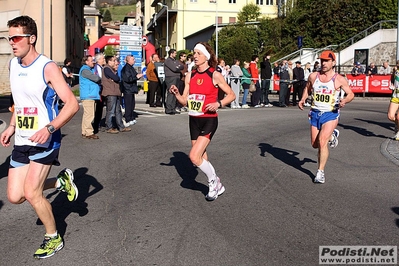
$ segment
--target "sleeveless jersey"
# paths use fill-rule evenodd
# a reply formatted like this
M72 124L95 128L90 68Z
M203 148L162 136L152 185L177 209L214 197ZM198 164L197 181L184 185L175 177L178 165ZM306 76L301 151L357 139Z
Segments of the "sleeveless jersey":
M399 70L396 70L394 74L394 82L393 86L394 84L393 91L391 97L392 98L399 98Z
M213 83L212 75L215 69L210 67L202 73L197 70L192 70L191 74L190 85L190 89L188 99L189 116L206 117L217 117L217 112L209 112L205 110L206 104L217 102L218 98L218 89Z
M40 54L30 66L21 66L19 58L13 58L10 62L10 83L12 95L14 102L14 112L16 121L15 136L15 145L20 146L24 145L48 148L60 148L61 134L59 129L51 135L45 144L32 143L29 139L33 134L43 128L53 120L58 114L57 96L55 91L49 87L44 78L44 68L51 60Z
M334 82L337 75L336 73L328 82L322 82L319 77L319 73L317 73L316 79L313 85L312 104L311 108L314 110L320 111L322 112L339 111L338 105L339 105L340 96L341 88L336 89Z

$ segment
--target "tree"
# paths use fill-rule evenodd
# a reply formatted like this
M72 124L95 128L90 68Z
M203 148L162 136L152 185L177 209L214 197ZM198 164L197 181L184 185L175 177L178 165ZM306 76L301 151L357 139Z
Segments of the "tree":
M251 3L244 6L243 6L242 10L240 10L237 16L238 21L239 23L243 23L251 21L257 21L260 15L261 15L260 9L261 8L253 3Z
M218 57L224 59L227 64L232 64L233 59L238 59L242 62L246 61L250 61L252 55L257 52L257 40L256 27L252 25L251 26L243 25L230 25L221 29L218 34ZM211 46L215 47L216 39L215 41L215 34L210 41Z
M234 25L225 27L219 31L218 50L218 55L230 63L235 56L241 61L249 60L252 53L261 56L266 53L270 53L275 59L284 56L298 50L297 43L297 36L303 36L303 48L322 48L331 45L339 45L369 27L382 20L397 20L397 0L376 1L372 0L330 0L323 7L318 0L289 0L281 7L285 16L276 18L261 18L258 6L251 4L244 6L238 14L238 23ZM215 48L215 36L213 36L209 43ZM251 21L251 25L244 24Z
M106 9L103 15L103 22L108 22L112 21L112 17L110 12L109 9Z
M114 48L112 47L114 46L108 45L107 45L104 50L104 55L107 56L114 56L116 53Z

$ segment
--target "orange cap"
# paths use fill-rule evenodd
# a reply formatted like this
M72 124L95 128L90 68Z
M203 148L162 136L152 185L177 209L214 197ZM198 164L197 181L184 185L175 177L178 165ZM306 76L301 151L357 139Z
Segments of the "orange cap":
M335 56L334 52L333 52L330 50L326 50L324 51L320 54L319 59L330 60L330 59L334 61L336 60L336 56Z

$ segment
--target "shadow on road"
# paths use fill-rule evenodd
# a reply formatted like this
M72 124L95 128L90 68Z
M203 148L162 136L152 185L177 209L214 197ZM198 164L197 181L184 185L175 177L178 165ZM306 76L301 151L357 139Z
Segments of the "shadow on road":
M361 135L368 137L375 137L387 139L387 136L381 135L377 135L374 133L364 128L347 125L346 125L339 123L338 125L345 129L349 129ZM381 123L373 122L373 124L375 124L393 131L394 130L390 127L394 125L393 124L388 126L388 123ZM371 121L360 119L355 119L357 120L366 122L371 123Z
M171 156L169 164L162 163L159 165L168 166L174 166L177 172L182 179L182 181L180 184L183 188L200 191L205 195L208 193L208 186L201 183L199 183L195 180L197 175L198 175L198 171L189 158L188 155L183 152L174 152L172 158Z
M4 204L3 201L0 200L0 210L2 208Z
M399 207L392 207L391 209L395 214L399 215ZM399 218L397 218L396 221L396 226L399 227Z
M0 179L1 179L8 176L8 171L10 162L10 158L11 156L12 155L8 156L6 160L0 165Z
M11 95L4 95L0 96L0 113L4 113L11 112L7 109L11 106Z
M383 122L368 120L367 119L355 118L355 120L356 120L372 124L377 125L381 127L386 129L394 131L393 130L395 129L394 124L393 122Z
M302 172L306 174L313 180L314 178L314 174L309 170L302 167L305 163L311 162L313 163L317 163L317 162L313 160L308 158L303 158L305 159L301 160L297 157L300 153L295 151L274 147L272 145L265 143L260 143L259 146L261 153L260 155L263 157L266 157L266 153L270 154L272 156L288 165L289 165Z
M66 219L71 213L76 213L80 216L84 216L88 214L88 204L85 202L87 198L95 194L104 188L93 176L87 175L88 168L82 167L74 171L75 183L79 191L77 200L71 203L67 198L66 193L60 192L56 190L53 192L47 195L46 199L51 199L52 196L58 194L55 198L51 203L53 209L53 213L56 221L57 230L61 236L64 236L66 231L67 226ZM42 222L38 219L36 224L42 225Z

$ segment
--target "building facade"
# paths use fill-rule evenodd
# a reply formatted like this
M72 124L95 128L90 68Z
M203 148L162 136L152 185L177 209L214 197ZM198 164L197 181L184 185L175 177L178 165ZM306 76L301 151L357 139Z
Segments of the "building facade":
M154 9L154 14L145 14L152 17L147 25L148 37L155 46L160 48L158 52L165 53L166 42L169 47L177 50L186 49L191 49L194 47L186 47L186 43L185 38L210 26L215 25L215 28L218 24L223 25L237 22L237 15L244 6L250 3L254 3L260 7L261 16L273 18L278 16L278 4L279 0L256 0L252 1L246 0L155 0L150 4Z
M49 57L59 64L62 64L65 58L68 57L73 61L73 65L80 66L84 51L83 43L84 27L85 26L84 19L83 7L90 4L92 0L0 0L0 95L9 92L8 68L8 63L13 56L11 48L8 42L8 30L7 21L18 16L27 15L35 19L38 29L38 33L36 47L37 51Z

